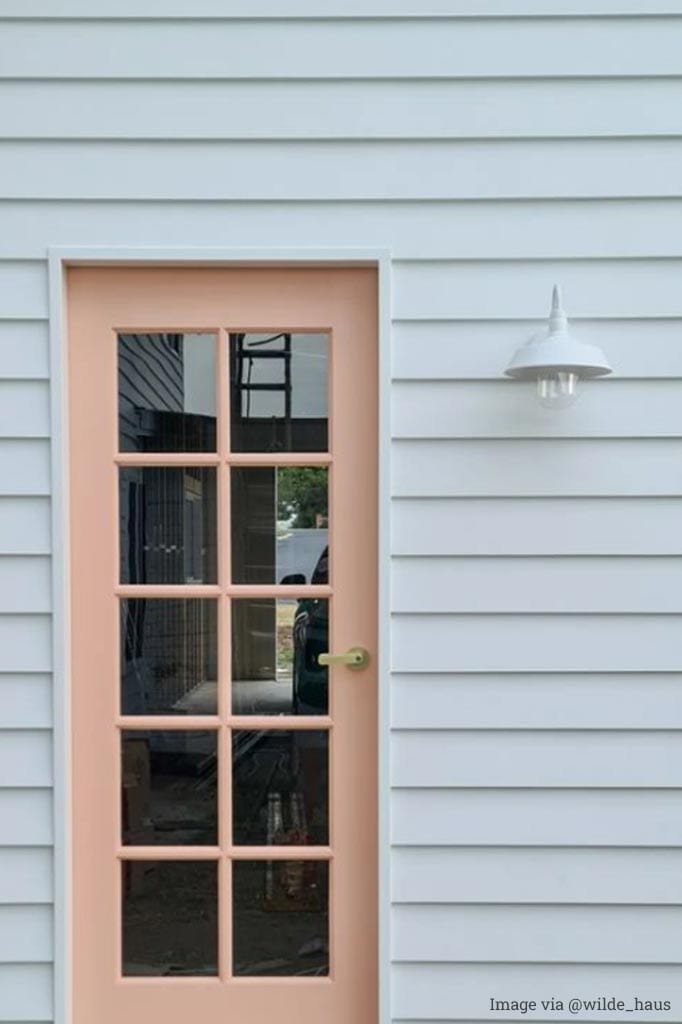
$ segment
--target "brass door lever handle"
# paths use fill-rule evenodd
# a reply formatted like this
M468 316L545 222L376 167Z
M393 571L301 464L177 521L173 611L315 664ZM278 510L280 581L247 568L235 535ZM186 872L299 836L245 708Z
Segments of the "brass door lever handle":
M370 660L369 652L365 648L358 646L350 647L346 653L342 654L332 654L328 652L320 654L318 658L318 665L325 666L344 665L352 670L360 670L366 668Z

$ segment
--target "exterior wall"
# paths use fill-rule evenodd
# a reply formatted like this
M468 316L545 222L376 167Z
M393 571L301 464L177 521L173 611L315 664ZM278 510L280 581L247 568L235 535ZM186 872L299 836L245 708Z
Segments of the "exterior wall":
M489 999L639 994L681 1002L682 730L680 614L682 610L682 192L682 11L678 2L639 0L455 0L430 4L428 17L401 0L337 4L326 13L307 0L236 5L185 0L88 3L62 0L60 18L47 0L5 0L0 43L0 729L0 1022L53 1021L52 933L51 570L50 486L47 246L66 245L374 247L393 251L392 626L392 1017L403 1024L485 1018ZM602 345L616 368L614 379L588 385L577 407L557 416L536 407L527 388L500 380L507 357L546 311L553 281L561 282L575 325Z

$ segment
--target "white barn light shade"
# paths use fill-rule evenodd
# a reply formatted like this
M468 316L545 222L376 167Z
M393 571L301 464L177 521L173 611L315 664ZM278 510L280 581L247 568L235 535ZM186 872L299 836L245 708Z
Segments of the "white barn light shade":
M602 350L593 344L580 341L570 334L566 315L562 308L559 286L554 285L552 303L547 331L533 336L515 352L505 372L507 376L517 379L536 381L538 398L543 405L555 408L567 407L577 398L578 380L608 375L613 371Z

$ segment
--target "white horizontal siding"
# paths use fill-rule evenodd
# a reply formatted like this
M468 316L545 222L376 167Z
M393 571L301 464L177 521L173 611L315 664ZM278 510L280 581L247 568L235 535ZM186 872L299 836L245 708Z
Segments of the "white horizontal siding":
M204 246L281 247L284 239L295 237L301 247L328 247L331 239L339 247L390 247L397 259L493 260L498 259L578 259L682 256L682 199L471 201L313 201L308 198L299 203L226 200L156 202L70 200L66 201L0 200L0 213L5 230L0 234L0 259L44 259L46 238L72 245L186 246L189 224ZM452 347L472 329L474 339L493 322L510 352L545 318L549 299L545 293L536 296L524 322L498 322L505 314L501 300L491 303L486 324L452 324L442 329L452 329ZM621 320L613 323L607 349L621 344L620 327L639 332L635 344L645 376L654 375L661 365L655 347L649 360L646 346L667 323L658 318L629 327ZM394 321L394 348L397 360L403 323ZM622 360L614 358L616 373L624 372ZM602 324L585 323L584 330L601 329ZM571 313L575 317L574 294L570 293ZM434 364L425 362L418 376ZM443 363L443 375L449 375L448 362ZM670 333L678 325L667 324ZM667 334L672 346L675 336Z
M0 262L0 320L46 319L48 311L47 302L47 268L44 260L24 261L13 260ZM7 325L6 330L12 329Z
M566 672L676 672L682 670L682 649L679 642L682 620L679 615L534 615L514 614L492 615L474 614L406 615L393 617L392 669L401 672L549 672L559 667Z
M397 787L416 788L526 787L545 788L682 788L682 732L516 731L419 731L413 728L392 733L392 780Z
M53 778L51 733L47 730L29 730L23 729L13 730L1 729L0 734L0 777L3 786L13 788L24 787L37 788L51 786Z
M0 42L2 76L8 78L64 77L69 78L277 78L488 77L678 75L682 72L682 19L540 19L524 22L522 35L514 21L477 19L344 20L221 21L201 22L188 19L150 24L143 21L80 22L76 33L69 22L6 22Z
M391 811L393 842L399 846L487 846L512 847L517 846L680 847L682 843L682 791L645 790L425 789L397 789L393 792Z
M682 907L641 907L475 906L431 906L399 906L393 910L393 956L396 961L419 962L516 962L633 964L656 963L680 964L682 955Z
M50 612L52 603L50 558L46 556L37 556L33 557L0 555L0 614L7 612Z
M77 19L83 17L90 19L157 19L180 18L190 20L205 18L227 20L239 19L309 18L335 20L347 18L358 20L380 16L385 17L427 20L434 17L471 18L501 17L515 19L536 15L545 17L570 15L609 16L635 15L644 16L679 13L678 0L651 0L644 11L642 0L522 0L430 0L428 9L416 13L413 0L372 0L371 5L364 0L339 0L322 8L312 0L233 0L227 10L222 0L195 0L190 11L185 0L101 0L95 9L85 0L71 0L61 4L58 15L49 0L4 0L3 16L23 19L44 18Z
M422 381L501 381L501 374L517 347L532 335L541 331L546 321L491 320L397 321L393 328L393 379L400 382L410 382L413 386ZM572 319L571 330L578 338L599 345L613 361L613 374L602 382L611 384L626 379L679 379L682 375L682 320L670 319L604 320ZM612 399L616 393L581 389L581 407L589 404L582 399L595 393Z
M457 558L440 556L436 558L397 558L393 564L393 611L401 613L476 613L481 612L582 613L682 613L682 559L678 557L636 558L610 557L573 557ZM4 562L0 558L0 580Z
M49 906L9 905L0 907L0 963L30 963L51 962L53 955L53 931L52 910Z
M521 498L447 499L435 498L396 500L393 505L393 550L396 556L505 555L509 556L654 555L679 556L682 552L682 500L678 498Z
M34 674L30 673L12 674L1 673L0 678L0 706L3 710L2 719L2 727L9 729L20 728L48 728L52 723L52 680L50 674Z
M13 788L9 789L0 787L0 845L9 847L40 846L49 846L53 839L52 802L50 789L31 789Z
M393 434L396 438L509 437L682 437L682 381L591 381L580 384L580 400L558 417L555 410L545 408L534 400L535 384L508 380L480 382L446 381L395 382L392 389ZM506 360L499 365L500 374L506 366Z
M630 196L661 197L678 195L682 166L682 140L610 140L364 141L317 141L151 142L0 141L0 188L5 198L30 199L261 199L455 199L550 198ZM678 316L682 309L670 294L661 309L651 304L651 315L665 315L671 301ZM622 315L620 306L630 298L623 294L610 315ZM525 307L521 315L532 316L532 307ZM439 303L429 312L439 315ZM52 173L45 175L46 162Z
M50 523L51 508L49 499L37 497L3 497L0 501L0 556L13 555L48 555L51 548Z
M510 848L479 847L469 848L400 848L395 851L392 864L391 889L395 905L416 904L550 904L554 905L575 904L675 905L678 909L682 899L680 880L682 869L682 851L670 849Z
M48 904L52 901L54 893L53 874L53 858L50 850L43 848L35 848L7 847L0 850L0 906L19 904L25 905L36 904Z
M5 1024L40 1024L51 1021L54 1007L53 994L53 972L48 964L30 963L21 965L8 965L0 964L0 991L2 995L0 1002L0 1020Z
M46 325L35 322L4 322L0 320L0 379L17 380L40 380L47 379L49 375L48 340Z
M49 390L48 383L44 381L33 381L14 380L10 381L0 381L0 436L9 437L49 437Z
M477 440L394 441L392 455L393 490L396 497L507 497L682 496L682 443L675 439L553 440Z
M49 614L5 614L0 617L0 648L3 652L2 665L3 670L9 672L46 672L52 669L51 624Z
M18 497L45 496L50 495L50 448L47 440L19 439L0 439L0 496Z
M395 729L568 729L632 729L682 729L682 673L583 673L569 674L560 672L527 674L502 672L491 674L394 674L391 683L391 722Z
M504 431L520 433L520 427L511 419L510 413L560 436L574 430L584 420L584 435L589 436L595 418L600 431L606 431L604 420L610 406L616 416L626 397L635 407L643 403L647 418L657 413L659 399L673 406L682 373L682 319L591 320L574 318L572 328L577 337L599 344L615 362L613 376L581 388L581 406L558 419L543 409L535 411L521 385L502 380L501 375L515 349L532 334L543 329L544 319L530 320L497 320L395 321L393 328L393 375L398 384L393 391L398 435L404 435L419 409L409 418L410 409L427 394L429 399L443 395L441 402L449 407L453 434L458 430L457 424L473 407L472 422L465 421L470 435L486 436L504 416ZM490 381L490 390L453 388L451 382ZM446 429L422 421L416 424L418 431ZM635 389L632 379L649 378L641 389ZM644 422L643 429L655 436L656 427ZM613 430L616 437L623 429L615 420ZM18 325L8 324L8 334L18 331ZM21 371L17 376L33 376L33 371ZM660 390L654 387L660 381L665 382ZM42 324L32 325L44 332ZM431 436L420 432L411 436Z
M531 1019L542 1020L569 1019L579 1021L608 1021L624 1019L623 1011L599 1011L595 1008L581 1009L570 1015L567 1011L570 1000L575 998L596 999L601 995L621 999L634 1011L634 994L641 999L670 999L672 1006L679 1006L682 999L682 977L678 965L549 965L541 964L525 965L496 963L456 965L426 964L396 964L393 973L393 1011L397 1020L446 1021L508 1020L515 1019L508 1010L490 1011L490 999L537 1000L538 1010L528 1014ZM646 1011L647 1022L671 1020L671 1010ZM564 1012L544 1012L540 1002L554 999L563 1001ZM518 1020L527 1019L519 1013Z
M682 134L682 79L629 80L620 78L612 81L562 80L553 81L550 101L543 80L480 81L466 80L317 81L313 90L303 81L199 81L190 85L175 81L116 82L110 81L0 81L0 136L11 138L137 139L324 138L527 138L661 136Z
M403 261L396 264L394 276L395 289L394 314L403 319L432 319L508 317L528 318L536 314L544 315L553 284L560 281L570 315L582 317L678 317L682 311L682 298L673 291L682 271L682 260L556 260L546 259L535 261L486 261L480 264L460 261L427 262Z

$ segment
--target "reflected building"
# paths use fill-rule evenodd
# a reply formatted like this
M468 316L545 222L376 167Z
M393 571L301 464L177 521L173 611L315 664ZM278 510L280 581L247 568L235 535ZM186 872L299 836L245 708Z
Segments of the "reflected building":
M118 337L119 443L122 453L188 453L217 453L217 338L214 334L130 333ZM283 333L270 335L230 334L229 383L225 381L225 397L229 399L230 449L235 452L324 452L328 445L328 336ZM120 526L120 579L123 584L217 584L217 469L210 466L122 466L119 476ZM319 566L327 545L328 474L325 467L257 467L233 467L230 481L232 582L250 584L321 582ZM122 701L126 713L214 713L216 709L217 645L214 613L207 601L150 600L125 602L121 639ZM293 708L293 615L284 617L275 600L243 600L233 603L232 674L236 699L234 710L280 713Z
M119 445L122 452L208 452L216 450L215 335L158 334L120 334L118 339ZM120 554L120 581L125 584L200 584L217 582L216 519L216 471L211 467L122 467L119 476ZM182 713L182 701L197 688L217 679L217 641L215 616L205 601L140 600L123 602L121 651L123 709L128 713Z

